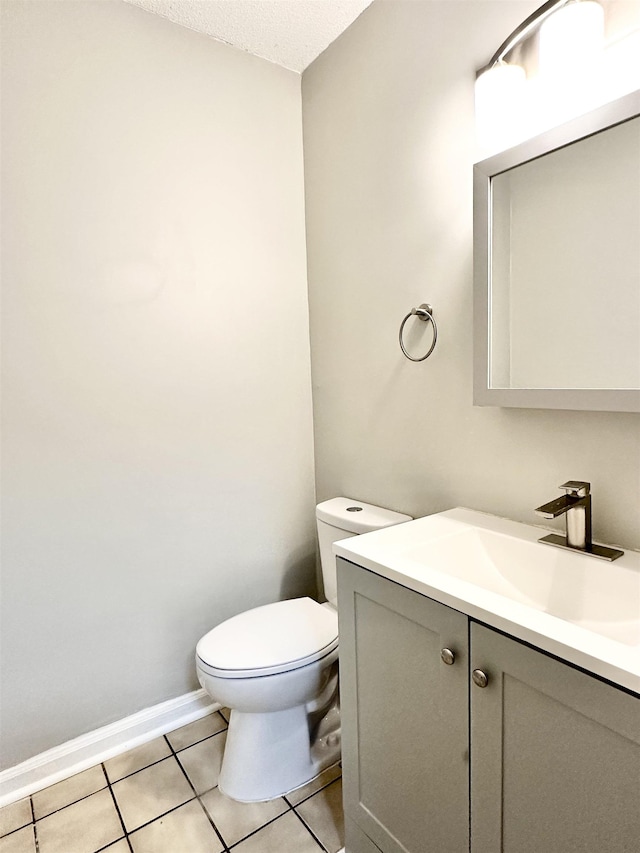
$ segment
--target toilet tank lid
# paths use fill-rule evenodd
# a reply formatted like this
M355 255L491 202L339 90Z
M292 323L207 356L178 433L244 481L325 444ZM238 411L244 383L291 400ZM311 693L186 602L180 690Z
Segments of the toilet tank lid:
M413 520L411 516L345 497L337 497L318 504L316 508L316 515L318 519L346 532L361 534Z

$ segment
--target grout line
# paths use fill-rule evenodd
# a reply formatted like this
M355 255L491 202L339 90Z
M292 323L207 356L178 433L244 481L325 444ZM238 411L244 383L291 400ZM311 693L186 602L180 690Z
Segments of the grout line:
M137 769L117 779L112 781L108 779L108 775L107 773L108 785L114 785L123 780L128 779L135 775L140 773L149 768L159 764L163 761L167 759L172 757L171 753L170 755L163 756L163 757L157 760L151 762L143 767ZM105 772L106 774L106 767Z
M130 852L132 849L129 840L128 836L124 835L126 836L119 838L114 841L110 842L106 845L93 852L94 853L104 853L105 850L108 853L109 849L118 844L123 840L127 842Z
M33 827L35 822L31 821L7 832L0 836L0 840L3 840L29 827Z
M294 809L290 806L280 814L273 818L267 821L259 827L248 833L232 845L229 845L229 849L231 850L258 833L263 829L280 819Z
M192 747L200 744L207 740L217 736L228 730L228 725L219 731L204 737L199 740L195 741L177 749L172 746L168 739L166 735L164 736L173 754L177 754L178 753L186 750Z
M34 839L35 853L39 853L39 844L37 826L35 816L35 812L33 800L32 796L29 797L32 819L33 831L34 835Z
M32 803L32 813L34 817L34 823L45 819L50 817L71 806L81 802L98 793L104 790L108 787L108 781L105 786L80 797L79 798L68 803L46 814L44 814L37 818L35 818L35 812ZM95 766L101 766L99 765L92 765ZM43 791L44 790L48 790L46 787ZM86 769L92 769L91 767ZM60 781L66 781L65 779Z
M105 768L104 763L101 763L101 767L106 780L108 789L112 798L125 838L130 851L133 853L133 849L129 840L127 829L124 822L120 809Z
M294 807L293 811L296 816L314 839L322 850L327 853L327 848L324 846L315 833L305 821L297 812Z
M181 808L181 807L193 802L198 798L196 797L191 797L191 798L173 807L140 825L131 830L127 835L127 839L139 830L147 827L151 824L160 819L165 817ZM130 841L129 843L131 847Z
M176 761L193 792L204 814L223 846L223 850L227 853L229 849L225 841L201 800L199 795L191 781L186 771L180 761L178 756L165 734L165 739Z

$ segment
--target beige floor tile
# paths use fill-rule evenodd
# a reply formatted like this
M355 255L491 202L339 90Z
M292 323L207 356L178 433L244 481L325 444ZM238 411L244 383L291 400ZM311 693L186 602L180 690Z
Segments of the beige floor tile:
M201 807L197 801L192 801L131 834L130 839L134 853L220 853L224 848Z
M32 796L35 818L39 819L106 787L107 782L101 765L97 765L40 791Z
M35 839L33 826L28 826L4 837L0 838L0 853L36 853Z
M291 851L297 853L320 853L321 848L313 837L294 813L290 811L254 834L234 847L234 853L284 853L284 851Z
M344 824L342 800L342 783L340 778L296 807L296 810L330 853L336 853L344 845Z
M218 781L226 737L226 732L222 732L184 750L179 753L179 760L198 794L202 793L216 786Z
M93 853L124 835L110 792L103 790L38 821L36 826L40 853Z
M109 780L113 782L121 779L158 761L171 755L171 751L164 737L160 737L108 760L104 764Z
M32 817L30 800L26 798L11 804L0 809L0 836L4 835L28 824L32 822Z
M288 810L289 806L283 798L262 803L240 803L230 799L220 792L219 788L215 788L202 796L202 802L228 847L232 845Z
M227 728L227 721L217 712L215 712L167 734L166 736L173 749L177 751L181 750L217 733Z
M112 788L128 833L193 798L193 792L174 757L164 760L113 784Z
M114 844L108 846L101 851L101 853L130 853L130 849L126 839L122 839Z
M288 802L295 805L301 802L332 782L341 777L342 771L340 764L337 764L324 771L317 777L305 785L293 791L286 795Z

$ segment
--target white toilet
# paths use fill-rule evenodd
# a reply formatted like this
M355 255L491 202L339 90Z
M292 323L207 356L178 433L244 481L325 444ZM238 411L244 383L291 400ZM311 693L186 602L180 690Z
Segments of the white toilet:
M218 625L199 641L196 651L196 665L200 684L214 700L232 709L219 782L220 791L233 799L244 802L264 801L278 797L306 783L340 759L340 725L338 687L338 634L336 561L331 549L334 541L411 520L409 516L345 498L339 497L317 505L316 515L323 579L327 603L319 604L308 597L273 603L244 612Z

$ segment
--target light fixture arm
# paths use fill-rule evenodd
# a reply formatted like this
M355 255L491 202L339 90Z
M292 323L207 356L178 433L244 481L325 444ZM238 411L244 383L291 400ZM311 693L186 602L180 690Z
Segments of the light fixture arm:
M546 18L558 9L567 4L571 0L549 0L537 9L518 26L512 32L505 40L494 54L488 63L478 72L478 76L503 61L505 56L519 44L526 39L531 32Z

